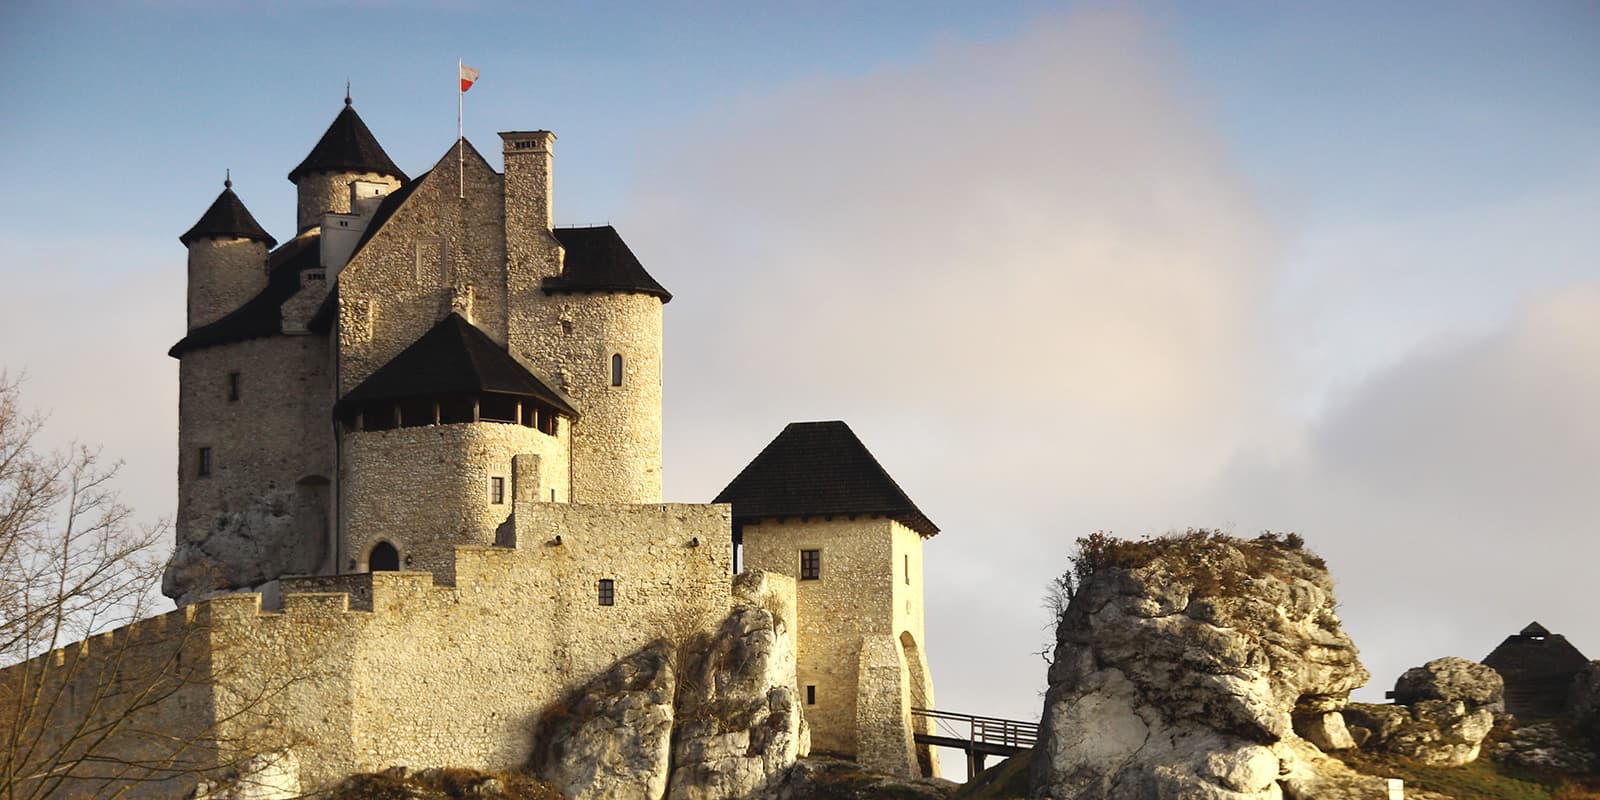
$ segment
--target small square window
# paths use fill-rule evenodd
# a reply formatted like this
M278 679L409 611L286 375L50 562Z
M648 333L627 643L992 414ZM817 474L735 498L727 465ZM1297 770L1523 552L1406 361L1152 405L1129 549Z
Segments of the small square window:
M505 501L505 479L502 477L491 477L490 498L492 504L503 504Z
M234 403L240 399L240 372L230 372L227 377L227 400Z
M815 580L820 579L820 550L801 550L800 555L800 580Z
M598 604L601 606L615 606L615 588L613 579L600 579L598 583Z
M211 475L212 471L212 449L209 447L201 447L198 451L197 470L196 474L200 477L206 477Z
M816 685L806 685L806 705L815 705L816 701Z

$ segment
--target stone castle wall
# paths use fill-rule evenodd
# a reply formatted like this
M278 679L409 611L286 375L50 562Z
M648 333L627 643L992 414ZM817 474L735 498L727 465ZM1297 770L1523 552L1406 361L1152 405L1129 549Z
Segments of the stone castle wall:
M798 680L803 695L815 688L815 703L805 705L814 750L859 758L863 764L903 775L934 772L932 753L918 752L911 742L910 707L933 707L932 686L922 645L923 635L921 536L898 522L880 517L855 518L766 520L744 524L744 565L796 578L799 624ZM800 550L820 550L820 579L799 580Z
M608 505L519 503L514 547L465 546L455 549L454 586L418 571L284 579L282 611L263 612L258 594L228 595L199 603L154 622L159 627L191 631L188 663L206 665L187 693L157 702L148 716L174 735L199 737L216 746L198 751L213 763L235 763L246 754L292 749L306 790L315 790L352 773L398 765L514 770L526 764L537 717L616 662L661 636L706 629L720 621L731 606L730 508L716 505ZM132 797L180 797L171 784L136 788ZM140 741L118 736L109 754L137 755ZM614 581L614 605L599 604L600 579ZM84 686L108 681L105 668L81 671ZM0 673L0 680L12 680L15 667Z
M487 422L439 425L344 433L341 467L341 570L366 571L368 553L381 540L396 546L408 569L431 572L447 582L451 580L456 544L495 544L498 530L508 523L517 496L533 500L565 502L571 497L568 449L571 424L562 419L555 436L518 424ZM520 456L537 456L536 469L521 475L512 461ZM495 504L491 486L494 478L503 480L504 492L501 502Z
M267 283L267 250L264 243L249 239L206 237L193 242L188 248L187 283L187 329L191 330L215 321L236 309L263 289Z
M302 175L297 182L297 233L321 224L323 214L329 212L347 214L351 212L350 184L356 180L387 185L391 191L400 187L400 181L394 177L365 172L340 171L336 172L319 172Z
M329 484L333 474L329 392L327 338L307 335L255 339L186 352L180 362L177 539L180 559L232 553L266 571L282 570L259 579L268 580L282 573L311 572L325 565L330 527ZM251 539L241 542L211 540L221 529L226 537L243 530ZM176 573L167 586L169 596L178 597L186 587ZM210 449L209 475L200 475L201 448ZM229 400L229 374L238 373L238 400ZM231 576L232 585L253 585L248 575ZM248 526L231 525L244 515L257 521Z
M662 302L649 294L552 294L533 307L515 309L512 346L545 374L556 377L584 414L573 427L573 501L584 503L653 503L662 500ZM612 356L622 356L622 386L612 386Z

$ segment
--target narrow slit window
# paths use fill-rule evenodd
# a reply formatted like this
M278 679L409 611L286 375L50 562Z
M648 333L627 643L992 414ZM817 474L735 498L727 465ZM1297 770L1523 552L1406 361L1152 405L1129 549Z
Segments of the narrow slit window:
M598 583L598 604L601 606L615 606L615 585L613 579L600 579Z
M611 358L611 386L618 387L622 386L623 380L623 359L621 354L614 354Z
M240 398L240 373L236 371L228 373L227 379L227 399L231 402L237 402Z
M490 478L490 499L492 504L503 504L505 501L505 478L496 476Z
M820 550L800 550L800 580L820 580Z
M904 563L904 581L906 585L910 585L909 555L903 555Z
M200 477L209 477L212 473L212 448L208 447L201 447L198 451L197 470L196 474Z
M816 701L816 685L807 685L806 690L806 705L815 705Z

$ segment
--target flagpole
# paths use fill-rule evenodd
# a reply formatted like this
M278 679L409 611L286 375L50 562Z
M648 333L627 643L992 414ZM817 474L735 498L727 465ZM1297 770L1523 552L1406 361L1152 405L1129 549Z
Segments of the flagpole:
M464 199L464 133L463 122L464 100L464 91L461 87L459 78L462 72L463 60L458 57L458 194L458 199Z

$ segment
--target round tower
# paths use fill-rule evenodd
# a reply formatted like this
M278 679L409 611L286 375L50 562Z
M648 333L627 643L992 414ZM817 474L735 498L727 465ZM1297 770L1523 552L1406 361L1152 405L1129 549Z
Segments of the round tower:
M392 161L353 108L349 95L344 99L344 107L306 158L288 174L288 179L297 186L297 231L302 232L321 224L323 215L330 212L346 214L352 212L350 184L357 180L387 185L384 194L399 188L408 178Z
M231 177L224 182L224 189L195 225L179 237L188 250L187 329L191 330L215 321L237 309L267 286L267 252L277 243L259 224L233 191Z
M549 323L542 326L544 343L528 356L554 376L582 412L572 431L572 478L574 501L585 503L661 503L662 421L662 308L672 295L649 275L612 226L556 228L552 232L561 245L561 274L542 279L543 305Z

